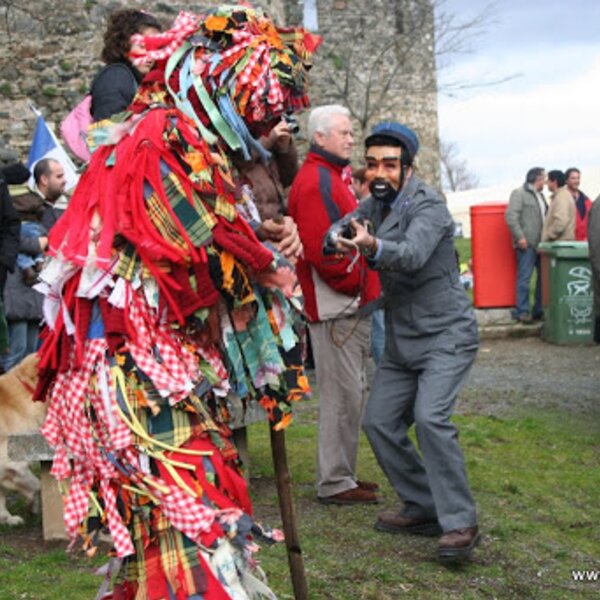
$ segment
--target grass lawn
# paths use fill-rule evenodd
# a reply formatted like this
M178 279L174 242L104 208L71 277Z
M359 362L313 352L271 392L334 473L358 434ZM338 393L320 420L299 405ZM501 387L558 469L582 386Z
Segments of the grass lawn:
M311 600L355 600L515 598L554 599L599 597L600 582L575 582L571 570L600 570L600 505L598 501L598 447L597 425L565 413L528 413L504 419L474 414L457 417L473 490L479 509L483 540L469 564L451 569L435 562L435 539L397 536L375 532L372 526L379 509L395 506L395 496L383 477L364 438L361 444L358 473L361 478L378 480L382 485L381 506L355 507L324 506L317 503L314 483L317 409L315 400L303 403L286 437L302 549ZM31 519L23 526L13 529L0 527L0 599L75 600L93 598L100 579L92 569L105 561L103 556L91 560L64 551L64 545L43 547L39 535L39 520ZM280 525L272 468L268 433L263 423L249 427L249 443L251 455L251 489L257 518L276 526ZM263 548L259 556L272 588L281 599L293 599L284 544ZM13 498L11 508L27 514Z
M461 263L466 262L470 259L472 254L471 249L471 238L454 238L455 246L458 252Z

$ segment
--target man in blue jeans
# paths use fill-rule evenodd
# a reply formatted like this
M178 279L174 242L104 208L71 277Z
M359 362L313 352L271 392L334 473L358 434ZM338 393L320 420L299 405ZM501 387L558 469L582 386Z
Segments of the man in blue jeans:
M530 323L534 320L539 320L543 318L543 312L541 302L540 271L540 262L537 248L541 238L544 218L547 210L547 204L542 191L546 178L545 170L540 167L534 167L528 171L524 185L514 190L511 194L505 216L506 221L511 232L517 260L516 305L513 317L523 323ZM533 308L530 312L529 288L534 269L537 273Z

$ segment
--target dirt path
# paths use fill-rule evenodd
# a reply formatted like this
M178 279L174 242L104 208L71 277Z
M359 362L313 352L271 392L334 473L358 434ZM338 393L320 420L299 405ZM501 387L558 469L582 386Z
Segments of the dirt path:
M457 405L457 412L503 415L531 407L568 410L574 413L594 414L600 418L600 345L580 346L560 346L547 343L536 337L525 338L490 340L482 342L478 357Z

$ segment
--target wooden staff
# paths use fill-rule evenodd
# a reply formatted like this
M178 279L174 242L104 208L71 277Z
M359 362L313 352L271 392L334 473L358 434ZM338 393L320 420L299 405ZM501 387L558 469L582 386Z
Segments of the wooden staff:
M288 466L284 431L274 431L269 423L272 452L281 517L288 557L288 560L294 593L295 600L308 600L308 592L304 568L302 553L300 545L292 496L291 479Z

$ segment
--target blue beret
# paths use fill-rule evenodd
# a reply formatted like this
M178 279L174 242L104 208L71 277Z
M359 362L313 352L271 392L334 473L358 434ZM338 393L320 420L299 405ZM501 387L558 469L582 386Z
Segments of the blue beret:
M419 147L419 141L415 132L405 125L392 121L383 121L373 127L371 134L365 139L365 146L369 147L373 138L382 136L391 138L401 143L406 148L412 159L417 154Z

